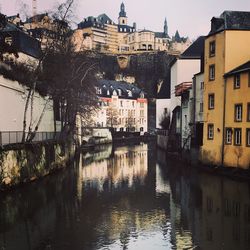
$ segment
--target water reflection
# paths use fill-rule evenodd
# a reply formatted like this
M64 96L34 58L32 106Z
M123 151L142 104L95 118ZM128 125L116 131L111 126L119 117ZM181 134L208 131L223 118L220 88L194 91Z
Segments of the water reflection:
M100 148L93 152L80 155L72 166L66 170L48 178L5 195L0 198L0 249L104 249L222 249L250 249L250 193L249 184L200 173L166 159L164 153L159 150L157 159L154 145L140 144L127 147L119 147L115 149L110 146Z
M127 187L132 187L135 181L139 181L143 183L147 173L148 166L147 162L148 156L148 144L141 144L136 146L126 147L119 147L112 155L112 147L111 145L106 148L105 152L94 152L89 158L90 152L86 155L81 155L82 160L79 165L79 169L81 174L79 176L80 180L79 181L83 183L85 187L88 186L98 189L98 191L103 191L106 186L116 188L120 185L127 183ZM92 161L89 161L91 157Z

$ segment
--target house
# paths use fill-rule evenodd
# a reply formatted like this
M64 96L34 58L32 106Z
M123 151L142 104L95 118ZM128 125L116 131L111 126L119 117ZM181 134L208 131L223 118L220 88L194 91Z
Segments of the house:
M250 168L250 61L248 61L241 65L230 71L224 75L225 81L225 110L223 126L224 141L223 146L224 155L223 158L223 164L227 166L233 166L246 168Z
M225 11L218 17L213 17L211 21L211 29L205 40L205 54L204 77L204 125L203 142L201 158L204 163L244 168L249 168L249 149L246 142L247 127L249 127L249 123L247 120L247 109L250 95L247 76L248 67L246 62L248 62L250 57L250 51L249 47L250 41L250 12L236 11ZM228 155L231 151L231 156Z
M98 83L96 90L100 100L99 105L99 109L94 117L94 123L96 127L107 127L111 128L115 131L124 132L139 132L141 135L148 131L148 105L147 100L144 92L134 85L123 82L114 81L101 79Z

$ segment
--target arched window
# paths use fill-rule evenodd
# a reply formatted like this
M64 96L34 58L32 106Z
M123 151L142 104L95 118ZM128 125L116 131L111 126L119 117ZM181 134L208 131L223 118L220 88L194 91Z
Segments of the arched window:
M117 96L117 91L115 89L113 92L113 96Z

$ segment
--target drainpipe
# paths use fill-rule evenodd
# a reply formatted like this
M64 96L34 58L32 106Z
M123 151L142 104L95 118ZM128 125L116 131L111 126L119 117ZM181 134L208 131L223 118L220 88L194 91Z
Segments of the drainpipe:
M222 144L221 159L221 164L223 167L224 163L224 155L225 139L225 123L226 107L226 96L227 84L227 80L225 77L224 82L224 93L223 108L223 117L222 132Z

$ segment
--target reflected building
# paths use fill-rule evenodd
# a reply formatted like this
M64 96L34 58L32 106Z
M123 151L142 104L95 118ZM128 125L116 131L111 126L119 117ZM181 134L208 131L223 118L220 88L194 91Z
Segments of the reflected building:
M79 166L81 174L79 176L79 181L83 183L83 186L91 187L95 187L99 191L103 191L104 186L109 188L116 187L125 183L127 187L131 187L136 180L143 183L148 171L148 144L141 144L130 147L120 147L116 149L112 158L111 157L112 146L111 145L104 151L91 154L87 153L84 158L81 166Z
M198 173L193 170L188 170L178 169L178 175L171 173L169 177L171 189L170 204L170 214L172 231L171 236L172 242L179 249L186 247L200 247L197 249L224 249L231 250L235 249L240 250L250 249L250 185L246 182L240 182L228 179L224 177L211 175L203 173Z

